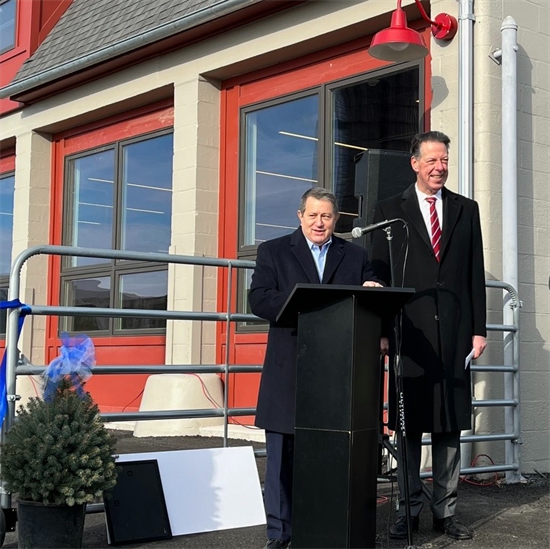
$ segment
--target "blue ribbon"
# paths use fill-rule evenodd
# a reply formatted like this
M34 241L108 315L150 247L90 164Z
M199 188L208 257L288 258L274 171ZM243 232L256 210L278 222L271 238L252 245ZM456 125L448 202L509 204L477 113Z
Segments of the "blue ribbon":
M44 394L44 400L50 402L54 398L59 384L64 378L68 377L79 396L84 397L85 393L83 388L84 384L92 375L92 369L95 364L95 350L92 340L86 335L71 337L64 331L61 335L62 344L60 350L60 356L54 359L47 368L43 375L45 381Z
M0 425L2 425L8 406L7 400L6 377L7 346L6 345L0 366ZM24 321L26 315L31 313L31 308L28 306L21 303L18 298L10 301L0 302L0 309L11 309L20 308L20 313L18 321L18 329L16 343L17 345Z

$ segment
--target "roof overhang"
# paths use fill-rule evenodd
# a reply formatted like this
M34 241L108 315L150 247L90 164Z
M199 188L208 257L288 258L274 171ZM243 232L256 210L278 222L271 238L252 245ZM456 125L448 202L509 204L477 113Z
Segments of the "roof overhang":
M147 43L147 39L140 41L138 47L131 43L125 48L123 42L112 49L113 56L105 59L98 55L94 58L93 54L83 57L80 63L76 60L65 67L61 66L14 83L0 90L0 96L28 105L95 80L150 59L221 34L257 20L304 3L309 0L258 0L254 2L236 4L235 10L207 20L194 19L192 24L180 31L166 36L156 36Z

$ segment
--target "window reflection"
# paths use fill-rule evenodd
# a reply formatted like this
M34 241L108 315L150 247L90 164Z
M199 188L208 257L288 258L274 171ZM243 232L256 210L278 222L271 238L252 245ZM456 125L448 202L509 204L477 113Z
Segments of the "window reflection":
M67 305L77 307L109 308L110 304L110 299L111 281L109 277L91 277L82 279L67 281L65 284L65 301ZM86 332L109 329L109 319L105 317L86 316L88 317L64 317L67 331Z
M62 282L64 305L81 306L167 309L167 265L148 262L145 253L156 252L167 253L171 242L173 141L171 130L163 130L153 135L138 136L71 157L67 161L66 208L64 219L64 244L82 248L112 249L142 252L144 261L73 257L63 260ZM84 332L102 330L114 335L121 330L165 329L165 319L84 319L64 319L67 331Z
M246 113L245 180L245 224L243 228L243 245L253 246L270 239L287 234L295 229L298 225L296 213L301 195L309 188L318 184L318 116L319 100L317 94L281 104Z
M167 306L167 271L155 271L157 272L140 273L123 275L120 277L118 297L119 304L114 306L129 309L141 309L166 310ZM165 319L145 318L123 318L119 320L121 329L128 330L159 328L165 328L166 324Z
M3 52L13 48L15 45L15 32L16 4L16 0L8 0L0 3L0 52Z
M125 250L168 253L171 233L172 183L172 133L155 138L124 146L123 151L123 191L121 249Z
M13 174L0 178L0 276L9 276L11 265L12 244L13 236L13 220L14 198L14 190L15 178Z
M358 202L355 196L355 156L362 151L369 149L401 151L408 151L410 141L419 130L419 68L414 68L380 77L368 79L362 82L332 90L332 173L333 189L338 199L341 215L335 231L342 233L349 232L353 229L353 221L358 213Z
M70 246L109 249L113 248L113 216L115 155L114 150L107 150L72 160L69 165L69 174L72 178L72 195L71 199L72 223L69 228L70 232L67 239ZM94 258L73 257L71 261L71 266L80 266L101 263L109 260Z

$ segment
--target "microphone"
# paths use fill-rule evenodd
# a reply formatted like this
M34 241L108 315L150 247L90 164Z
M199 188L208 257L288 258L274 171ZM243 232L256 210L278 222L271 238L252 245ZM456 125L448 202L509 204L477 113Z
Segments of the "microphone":
M402 219L396 218L397 219L387 220L377 223L369 225L365 227L356 227L352 229L351 234L353 238L358 238L370 232L390 225L396 222L401 222L406 224Z

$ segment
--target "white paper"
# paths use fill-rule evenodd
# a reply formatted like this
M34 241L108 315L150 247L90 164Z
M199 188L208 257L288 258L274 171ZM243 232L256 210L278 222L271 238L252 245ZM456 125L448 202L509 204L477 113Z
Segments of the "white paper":
M265 513L259 477L252 446L126 454L118 456L118 462L157 459L171 528L173 536L195 533L221 530L265 524Z
M466 356L465 363L465 369L467 368L472 359L474 355L474 349L472 348L471 352Z

